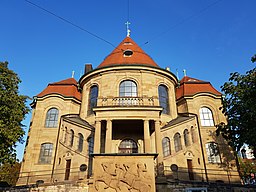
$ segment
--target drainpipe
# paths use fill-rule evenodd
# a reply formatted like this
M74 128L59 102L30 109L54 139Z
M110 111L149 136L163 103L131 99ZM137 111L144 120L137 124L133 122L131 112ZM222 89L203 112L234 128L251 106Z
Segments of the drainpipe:
M208 178L208 174L207 171L205 158L203 145L202 143L202 139L201 134L199 121L198 116L197 114L188 112L189 113L180 113L178 114L194 115L196 118L198 127L198 131L200 143L202 155L204 167L206 179L207 182L209 182Z
M62 119L62 115L60 118L60 121L57 135L56 144L54 157L52 170L51 177L51 181L53 179L54 169L56 161L57 153L59 142L59 138L61 126L61 124L63 120Z

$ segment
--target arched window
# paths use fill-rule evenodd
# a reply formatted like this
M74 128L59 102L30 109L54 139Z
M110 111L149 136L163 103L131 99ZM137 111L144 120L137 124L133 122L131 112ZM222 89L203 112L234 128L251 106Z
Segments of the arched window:
M88 144L88 155L92 154L94 149L94 141L93 137L89 137L87 140Z
M182 150L181 139L181 137L179 133L176 133L174 136L174 141L175 151L177 152L181 150Z
M92 114L93 112L93 108L97 106L98 92L98 87L95 85L90 88L89 98L88 113L88 114Z
M70 147L72 147L74 143L74 132L71 128L70 133Z
M84 138L82 134L80 132L78 135L78 151L81 152L83 151L83 146Z
M137 97L137 86L135 82L130 80L124 80L126 81L122 81L120 84L119 89L119 96L122 97Z
M214 142L208 142L210 143L206 143L206 151L208 159L208 162L211 163L220 163L221 161L220 162L220 157L219 153L218 144Z
M161 84L158 88L159 102L160 105L163 109L162 113L163 112L165 114L169 114L170 110L169 107L169 103L168 88L166 86L162 85Z
M136 142L130 139L126 139L122 141L119 146L119 153L138 153L138 147Z
M189 136L189 132L186 128L183 133L184 137L184 140L185 146L189 146L190 145Z
M67 141L67 136L68 132L67 131L67 127L65 127L64 132L63 144L64 143L68 142Z
M190 130L191 134L192 143L195 143L197 139L195 138L197 138L196 135L196 131L194 127L192 125Z
M39 163L46 164L50 164L51 162L52 155L53 145L52 143L45 143L41 144L41 146L39 159Z
M57 127L58 119L58 113L59 113L57 108L53 108L49 109L46 115L45 126L46 127Z
M162 142L163 154L164 157L168 156L171 154L170 139L168 137L164 137L166 138L163 138Z
M205 107L201 107L203 108L200 108L199 112L200 114L201 126L214 126L214 122L212 112L209 108Z

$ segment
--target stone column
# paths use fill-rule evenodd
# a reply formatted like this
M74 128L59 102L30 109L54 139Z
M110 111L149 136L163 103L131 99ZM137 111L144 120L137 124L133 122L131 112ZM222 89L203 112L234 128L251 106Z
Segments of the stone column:
M112 120L107 120L106 131L106 138L105 149L105 153L111 153L112 151Z
M160 121L155 121L155 137L156 151L158 154L157 161L158 171L158 175L163 175L164 168L163 161L163 156L162 145L162 141L160 129Z
M151 152L150 139L149 124L149 120L144 120L144 153L149 153Z
M96 121L95 131L94 140L94 153L100 153L101 136L101 121Z

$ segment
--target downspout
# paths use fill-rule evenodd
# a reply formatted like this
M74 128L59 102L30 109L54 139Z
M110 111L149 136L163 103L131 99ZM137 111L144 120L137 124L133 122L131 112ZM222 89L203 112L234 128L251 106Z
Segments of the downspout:
M198 131L200 143L202 156L203 160L204 167L206 179L207 182L209 182L208 178L208 174L207 171L205 158L203 145L202 143L202 139L201 134L199 121L198 116L197 114L188 112L189 113L179 113L182 114L190 114L195 116L197 121L198 127Z
M60 130L61 126L61 122L60 121L59 125L57 137L55 151L53 163L53 166L51 176L51 181L53 179L54 171L55 164L56 162L57 152L59 141ZM62 117L59 119L62 120Z

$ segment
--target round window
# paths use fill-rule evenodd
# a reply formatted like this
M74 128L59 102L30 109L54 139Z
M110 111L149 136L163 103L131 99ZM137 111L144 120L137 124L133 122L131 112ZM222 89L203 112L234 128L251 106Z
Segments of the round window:
M80 167L80 171L83 172L87 170L87 165L86 164L82 164Z

